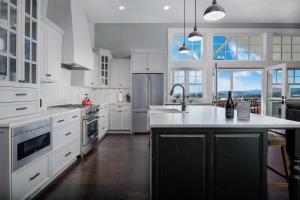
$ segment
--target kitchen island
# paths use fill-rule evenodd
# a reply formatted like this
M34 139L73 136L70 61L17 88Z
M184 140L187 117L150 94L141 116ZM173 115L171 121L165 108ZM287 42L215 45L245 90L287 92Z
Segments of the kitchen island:
M267 167L268 133L268 129L286 129L287 149L290 159L291 166L290 167L291 172L289 180L289 191L291 200L300 200L300 123L292 121L259 115L255 114L251 114L250 120L244 121L237 120L236 115L234 119L229 120L225 119L225 109L212 106L192 106L188 107L188 113L184 113L180 112L180 106L151 106L149 113L149 123L151 131L151 199L155 200L176 199L183 199L187 200L191 199L216 200L226 199L235 200L267 200Z

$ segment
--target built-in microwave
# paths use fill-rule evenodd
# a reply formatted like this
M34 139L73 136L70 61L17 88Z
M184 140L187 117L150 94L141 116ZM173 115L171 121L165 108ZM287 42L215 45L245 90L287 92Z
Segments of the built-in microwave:
M23 125L18 127L12 128L12 167L13 171L15 171L50 151L51 151L51 123L50 119L45 119L47 120L38 121Z

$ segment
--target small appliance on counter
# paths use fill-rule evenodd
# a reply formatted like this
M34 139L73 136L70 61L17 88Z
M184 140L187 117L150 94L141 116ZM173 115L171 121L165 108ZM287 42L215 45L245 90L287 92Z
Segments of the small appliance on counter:
M98 128L99 112L99 105L93 105L87 106L80 104L67 104L65 105L53 106L53 108L71 108L69 109L76 108L81 108L81 137L81 156L83 156L86 154L97 144L98 140L99 126Z
M85 94L85 96L86 96L82 102L82 105L87 106L91 106L92 104L91 100L88 98L88 94Z

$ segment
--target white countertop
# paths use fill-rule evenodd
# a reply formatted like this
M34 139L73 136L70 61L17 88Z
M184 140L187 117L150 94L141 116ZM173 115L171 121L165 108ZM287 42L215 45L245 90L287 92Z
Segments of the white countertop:
M156 111L159 109L176 109L180 110L182 106L150 106L149 117L150 115L150 128L162 128L166 127L175 128L198 128L196 127L203 128L300 128L300 122L299 122L271 117L255 114L251 114L250 120L237 120L236 115L234 119L225 119L225 109L213 106L188 106L188 113L168 113Z
M81 109L75 108L77 109L71 108L48 108L50 109L43 110L38 114L29 115L25 116L11 118L0 120L0 128L5 128L17 126L28 123L32 122L49 118L57 116L74 112L79 111L81 111Z

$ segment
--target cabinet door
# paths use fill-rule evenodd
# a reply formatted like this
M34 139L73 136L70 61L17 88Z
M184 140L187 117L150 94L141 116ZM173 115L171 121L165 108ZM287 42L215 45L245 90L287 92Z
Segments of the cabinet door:
M62 45L60 36L59 35L56 31L49 29L48 29L47 48L47 57L48 67L48 73L45 75L49 78L47 79L53 81L58 81L61 67L61 45Z
M121 111L120 110L116 110L112 109L110 111L110 130L120 130L121 126L121 120L120 118L121 114L120 116Z
M47 58L47 31L48 33L47 28L44 24L41 24L40 28L39 39L39 54L40 72L40 78L42 82L48 80L47 73L48 75Z
M22 81L21 78L22 78L21 69L19 69L19 57L18 52L19 46L18 42L20 41L17 39L19 36L21 31L19 25L19 17L21 13L19 8L17 8L21 6L19 1L4 1L2 0L1 3L0 26L1 24L0 31L0 86L8 86L12 85L12 86L16 85L19 80Z
M212 169L214 173L213 194L215 195L213 199L217 200L230 199L236 199L251 200L255 199L260 200L265 199L266 195L262 193L266 190L266 185L263 183L267 183L266 177L266 163L264 163L265 157L267 154L267 143L267 138L263 136L268 134L266 133L232 133L218 133L214 135L213 149L214 155L213 167Z
M93 71L84 71L84 85L87 87L96 87L96 83L95 74L94 76L95 72Z
M151 70L148 70L149 72L154 73L164 73L164 54L160 53L151 53L150 55L149 53L148 60L148 68Z
M132 56L132 72L135 73L142 72L146 72L150 70L149 68L148 70L148 55L145 53L133 53Z
M127 110L122 110L121 113L121 130L130 130L131 128L131 114L129 109Z
M165 135L159 135L158 142L158 158L156 159L158 162L157 179L156 183L158 187L154 195L154 199L164 200L167 199L194 199L205 200L206 172L205 166L206 164L206 138L204 134L191 135L185 134L171 135L167 134Z
M120 65L121 65L121 64L120 60L113 60L111 63L111 71L110 82L110 86L113 88L120 88L121 86L121 80L120 80L123 75L121 69L122 69Z
M121 65L121 69L120 80L121 80L120 85L121 88L130 88L131 86L131 71L130 60L124 60Z
M38 79L37 72L38 72L37 65L37 38L38 6L38 1L36 0L26 0L25 3L25 13L23 16L23 24L25 28L25 31L23 37L22 35L23 45L23 50L24 60L23 65L24 67L23 82L27 83L27 86L33 86L37 84L38 83Z

